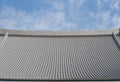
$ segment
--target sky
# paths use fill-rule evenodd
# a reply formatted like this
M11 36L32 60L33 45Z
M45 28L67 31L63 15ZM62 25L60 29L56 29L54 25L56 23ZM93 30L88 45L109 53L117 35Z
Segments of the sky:
M24 30L33 30L52 31L72 31L91 30L102 30L119 28L120 26L120 0L0 0L0 28L5 29Z

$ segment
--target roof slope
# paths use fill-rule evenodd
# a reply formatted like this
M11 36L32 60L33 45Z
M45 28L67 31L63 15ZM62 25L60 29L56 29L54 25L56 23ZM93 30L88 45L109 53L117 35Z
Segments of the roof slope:
M0 39L1 43L4 39L5 41L0 50L0 79L3 80L120 80L120 50L116 43L114 38L113 37L112 32L113 32L117 33L117 37L119 41L120 40L120 36L118 36L118 30L106 31L106 34L105 31L97 32L67 32L58 32L58 34L53 32L31 32L23 31L1 30L0 33L1 34ZM8 33L8 37L3 37L3 36L7 31Z

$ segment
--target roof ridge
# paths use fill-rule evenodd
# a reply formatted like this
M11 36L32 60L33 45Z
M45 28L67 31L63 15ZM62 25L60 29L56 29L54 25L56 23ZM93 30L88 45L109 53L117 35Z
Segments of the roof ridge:
M104 30L95 31L89 30L91 31L68 31L70 32L66 31L33 31L27 30L29 31L23 30L12 30L4 29L0 29L0 35L4 35L7 31L9 34L9 36L13 35L14 36L18 36L16 35L21 36L83 36L90 35L88 36L95 35L112 35L112 32L116 33L114 34L119 34L119 29Z
M113 31L112 36L115 42L119 49L120 49L120 43L115 33Z
M8 37L8 32L6 32L3 38L3 39L0 44L0 50L2 48Z

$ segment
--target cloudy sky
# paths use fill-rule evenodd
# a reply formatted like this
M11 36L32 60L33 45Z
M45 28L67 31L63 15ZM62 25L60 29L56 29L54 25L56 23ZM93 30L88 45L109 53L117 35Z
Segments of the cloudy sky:
M12 29L21 30L41 30L60 31L67 31L92 30L99 30L108 29L119 28L120 26L120 0L0 0L0 28Z

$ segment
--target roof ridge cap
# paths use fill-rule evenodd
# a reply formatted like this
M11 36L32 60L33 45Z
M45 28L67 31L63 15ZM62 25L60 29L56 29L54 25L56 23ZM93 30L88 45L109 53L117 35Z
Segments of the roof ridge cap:
M21 36L25 35L29 36L27 35L32 36L68 36L66 35L71 36L73 36L71 35L75 36L78 35L76 36L80 35L84 36L85 35L112 35L112 31L113 32L116 34L120 33L119 32L119 29L115 29L105 30L97 30L83 31L37 31L23 30L14 30L4 29L0 29L0 35L2 35L6 33L7 31L9 34L10 35L23 35Z

